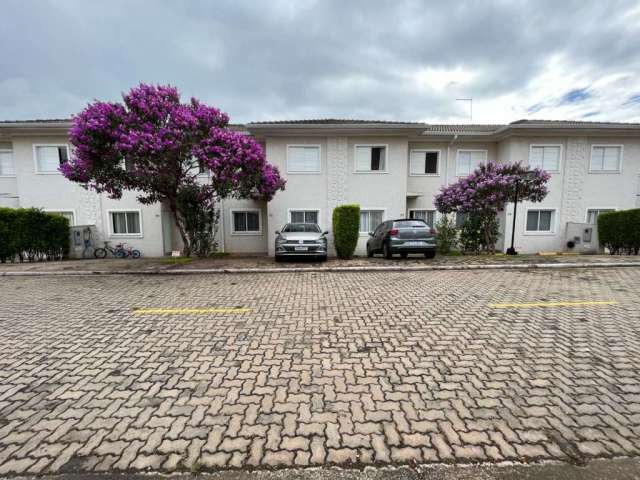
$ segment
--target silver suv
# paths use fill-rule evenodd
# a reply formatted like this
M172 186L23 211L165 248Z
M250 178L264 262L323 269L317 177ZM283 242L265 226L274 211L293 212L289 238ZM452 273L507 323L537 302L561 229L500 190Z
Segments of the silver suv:
M313 223L287 223L280 231L276 231L275 248L275 257L276 261L281 261L289 257L309 257L318 259L325 262L327 258L327 239L328 231L323 232L317 224Z

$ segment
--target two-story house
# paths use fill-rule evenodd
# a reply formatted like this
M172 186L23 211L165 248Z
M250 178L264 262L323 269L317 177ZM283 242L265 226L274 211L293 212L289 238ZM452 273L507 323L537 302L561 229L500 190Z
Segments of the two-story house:
M264 144L268 161L277 166L287 181L286 190L267 203L247 200L226 200L221 203L222 215L219 236L221 250L233 253L274 253L274 232L289 221L313 221L330 230L332 211L338 204L355 203L361 205L360 238L357 253L363 254L368 232L384 219L409 217L422 218L433 225L438 219L433 200L440 187L467 175L481 162L519 162L551 172L550 193L542 203L518 205L515 230L515 248L521 252L562 251L567 245L567 222L595 223L598 214L604 211L638 207L640 179L640 124L591 122L522 120L506 125L439 125L420 123L328 119L248 123L242 130ZM160 205L140 205L132 192L117 201L86 190L64 179L57 171L57 166L71 155L66 134L71 123L67 120L21 122L0 122L0 206L37 207L66 214L75 225L95 225L103 240L123 239L141 249L146 256L161 255L179 247L169 213ZM513 210L511 205L500 217L502 240L498 248L507 249L512 230Z

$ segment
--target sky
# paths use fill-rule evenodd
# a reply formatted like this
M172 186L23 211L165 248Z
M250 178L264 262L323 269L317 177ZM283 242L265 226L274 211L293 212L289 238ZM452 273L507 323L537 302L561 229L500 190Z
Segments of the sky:
M232 123L313 118L345 118L442 123L470 123L470 102L455 99L473 98L473 123L505 123L524 118L640 122L640 2L617 0L448 1L408 0L228 0L110 0L106 3L83 0L3 0L0 34L0 119L69 118L93 100L118 101L123 93L140 82L177 85L185 101L193 96L230 114Z

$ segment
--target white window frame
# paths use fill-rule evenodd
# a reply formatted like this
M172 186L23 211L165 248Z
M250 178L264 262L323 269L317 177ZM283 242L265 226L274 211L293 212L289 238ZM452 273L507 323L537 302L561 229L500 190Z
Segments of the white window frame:
M589 174L618 174L622 173L622 168L624 156L624 144L592 144L590 150L590 154L588 170ZM605 148L610 147L620 148L620 155L618 169L614 170L596 170L592 169L592 161L595 148Z
M388 174L390 156L389 153L390 151L389 144L363 143L365 144L354 144L354 174ZM380 147L385 147L385 155L384 170L358 170L357 163L357 152L359 147L367 147L371 148Z
M585 223L589 223L589 211L595 210L599 211L604 210L609 210L618 211L618 207L604 207L600 206L598 207L587 207L585 211ZM597 222L596 224L593 225L597 225Z
M531 236L555 236L557 231L558 215L558 209L549 207L527 207L525 211L524 222L523 231L524 229L524 235ZM534 231L527 230L527 223L528 215L529 211L552 211L552 216L550 226L551 230L547 231L534 230Z
M286 162L287 174L304 175L317 175L322 173L322 149L321 144L286 144ZM290 162L289 151L290 147L317 148L318 150L319 167L318 170L310 171L292 170L290 167Z
M461 174L459 168L459 164L460 160L459 157L461 152L484 152L484 159L479 163L487 163L488 159L488 149L458 149L456 153L456 177L466 177L470 175L477 167L477 166L470 172L465 174Z
M313 211L317 212L318 216L318 224L322 230L323 228L321 223L322 219L321 214L321 209L313 207L309 208L300 208L296 207L294 208L288 208L287 211L287 223L292 223L291 218L291 213L293 212L304 211Z
M76 213L75 209L66 209L46 208L48 209L43 209L43 212L48 213L71 213L73 217L73 221L71 225L69 226L75 226L76 224Z
M64 147L67 149L67 157L69 161L71 157L71 150L69 144L63 143L48 143L46 144L33 144L32 148L33 150L34 173L40 175L62 175L60 171L51 172L47 172L39 171L38 167L37 150L38 147L57 147L55 148Z
M440 176L440 168L442 155L442 151L439 149L417 148L419 149L411 149L409 155L409 176L416 177L436 177ZM415 153L429 153L435 152L438 154L437 165L436 173L426 173L418 174L412 173L412 154Z
M116 238L143 238L143 222L142 213L141 209L129 208L123 208L121 209L110 209L106 210L109 229L109 236ZM113 220L111 214L114 212L138 212L139 218L140 233L114 233Z
M558 169L554 170L547 170L543 168L542 169L549 173L557 173L561 172L562 168L563 160L563 144L530 144L529 151L528 167L532 167L531 163L532 153L534 148L539 147L543 148L546 147L559 147ZM544 162L543 165L544 168Z
M407 219L411 219L411 212L420 211L433 212L434 214L434 219L432 227L435 228L435 225L437 221L437 210L434 208L410 208L412 209L408 209L408 214Z
M261 209L257 208L237 208L235 209L229 209L230 213L231 235L238 236L260 236L263 234L262 221L262 213ZM247 212L258 213L258 231L236 231L235 228L234 213L242 213Z
M0 178L15 178L16 176L16 163L13 149L1 148L0 149L0 153L10 153L12 158L14 174L1 174L0 172Z
M387 209L382 207L361 207L359 212L368 211L382 211L382 217L381 222L383 222L387 221ZM369 231L365 232L360 231L360 224L359 227L359 235L360 237L364 237L369 235ZM375 231L378 225L375 225L373 229L370 231Z

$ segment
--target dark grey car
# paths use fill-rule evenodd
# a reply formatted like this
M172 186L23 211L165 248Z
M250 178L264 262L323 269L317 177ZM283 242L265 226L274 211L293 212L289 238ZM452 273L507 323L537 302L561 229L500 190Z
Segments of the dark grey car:
M277 262L289 257L309 257L325 261L327 258L327 231L323 232L317 224L313 223L287 223L281 230L276 232L275 247L275 257Z
M427 258L434 258L436 251L436 231L421 219L398 219L396 220L389 220L381 223L374 232L370 232L366 247L368 257L372 257L375 253L382 253L387 259L392 258L393 254L400 254L404 259L411 253L422 253Z

